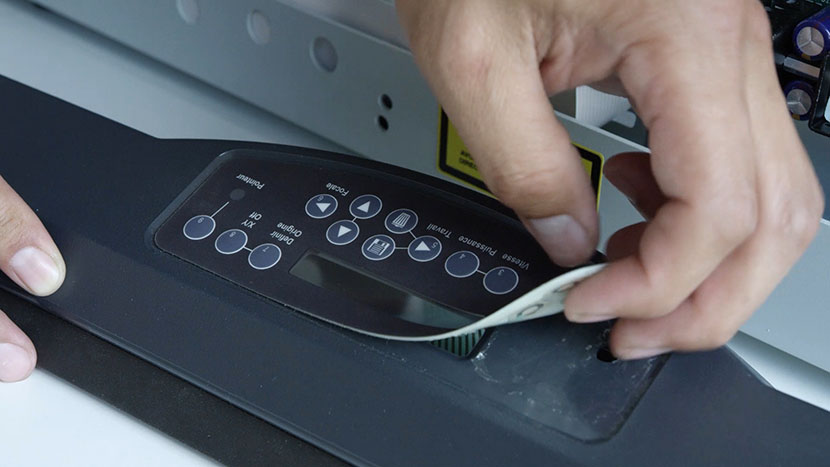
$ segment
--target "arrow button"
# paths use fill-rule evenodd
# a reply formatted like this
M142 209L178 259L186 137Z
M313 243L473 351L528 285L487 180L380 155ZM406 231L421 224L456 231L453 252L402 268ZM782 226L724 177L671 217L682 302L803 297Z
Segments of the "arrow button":
M359 219L368 219L373 217L381 211L382 205L382 201L377 196L369 194L364 194L354 199L350 205L349 211L352 216Z
M348 244L355 240L359 234L359 228L357 224L350 220L339 220L330 225L326 232L326 238L331 244L340 246Z
M336 198L329 194L320 194L314 196L308 200L305 206L305 211L307 215L315 219L322 219L327 217L334 213L339 205Z
M407 248L409 256L414 260L420 262L427 262L435 259L440 254L442 247L441 242L436 237L427 235L416 238L412 241Z

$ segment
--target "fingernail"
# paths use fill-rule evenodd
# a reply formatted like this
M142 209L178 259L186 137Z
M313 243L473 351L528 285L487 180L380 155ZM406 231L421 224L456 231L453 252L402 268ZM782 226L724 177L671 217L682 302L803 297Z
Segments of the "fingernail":
M554 262L563 266L575 266L585 261L593 248L589 241L586 230L569 215L564 214L538 219L528 219L527 224L529 229Z
M52 294L60 285L60 270L54 259L36 247L25 247L17 252L11 259L9 263L18 280L17 283L35 295L42 296Z
M618 358L628 360L643 359L652 357L670 352L672 349L665 347L658 347L656 348L635 348L623 349L614 353Z
M32 362L31 357L28 352L21 347L10 343L0 343L0 381L6 382L10 382L22 380L28 375L32 368Z
M569 314L566 309L566 317L570 322L575 323L580 323L584 324L601 322L611 320L617 317L613 315L601 315L579 314Z

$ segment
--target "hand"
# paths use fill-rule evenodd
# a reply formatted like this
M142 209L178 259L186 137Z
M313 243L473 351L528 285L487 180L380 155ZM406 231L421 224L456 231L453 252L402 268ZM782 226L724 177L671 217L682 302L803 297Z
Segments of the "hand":
M592 191L567 134L552 112L547 96L587 83L626 94L650 131L651 154L624 154L609 160L605 176L635 203L648 221L622 229L610 239L607 251L614 263L569 293L565 315L574 322L592 322L618 318L610 339L611 349L620 358L642 358L673 350L709 349L724 344L770 293L809 244L819 226L824 197L786 109L774 68L769 22L758 0L633 0L612 2L592 0L397 0L397 8L419 66L466 143L490 189L517 214L555 262L573 266L587 259L597 241L597 220Z
M17 284L33 295L44 296L55 292L63 282L65 275L65 265L58 249L38 218L25 203L0 176L0 269ZM0 310L0 381L8 382L25 379L33 370L36 362L35 349L30 339Z

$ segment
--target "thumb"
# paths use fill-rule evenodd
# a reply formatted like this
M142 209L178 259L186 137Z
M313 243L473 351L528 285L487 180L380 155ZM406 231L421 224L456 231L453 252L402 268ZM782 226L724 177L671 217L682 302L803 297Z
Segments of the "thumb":
M560 265L572 266L588 260L596 245L598 232L595 196L576 150L571 144L567 132L555 117L535 63L523 65L512 60L500 62L498 57L491 56L472 66L483 72L461 78L450 84L442 82L440 72L431 80L436 93L469 149L488 187L504 204L513 209L552 259Z
M65 276L65 265L60 253L53 241L38 218L26 204L0 176L0 269L11 279L21 287L33 295L44 296L55 292L61 285Z
M56 246L38 218L4 180L0 176L0 269L17 284L34 295L47 295L55 291L62 284L65 274L65 265ZM0 310L0 381L16 381L26 378L34 368L36 359L36 351L30 339Z

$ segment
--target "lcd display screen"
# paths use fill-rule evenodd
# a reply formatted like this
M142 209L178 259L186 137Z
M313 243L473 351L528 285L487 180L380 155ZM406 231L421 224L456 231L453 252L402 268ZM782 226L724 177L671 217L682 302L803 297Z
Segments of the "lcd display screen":
M343 295L376 311L406 321L438 328L456 329L480 320L482 316L477 316L448 308L398 287L384 280L357 269L337 259L315 252L309 252L290 269L291 274L324 289Z

